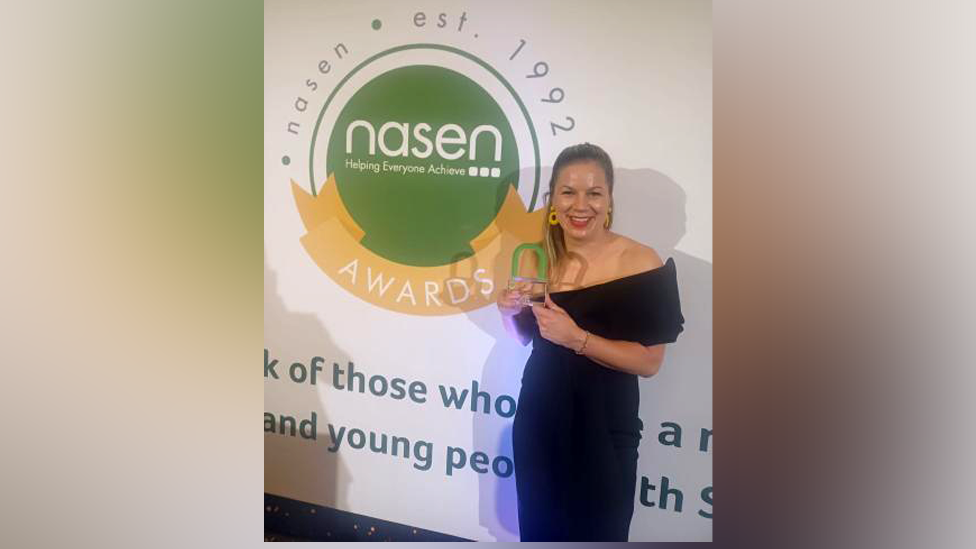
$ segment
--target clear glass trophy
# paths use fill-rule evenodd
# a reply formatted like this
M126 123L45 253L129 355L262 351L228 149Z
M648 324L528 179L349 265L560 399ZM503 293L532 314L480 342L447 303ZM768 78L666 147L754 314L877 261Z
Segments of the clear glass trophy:
M508 284L508 289L511 290L517 287L523 287L524 291L520 301L522 306L531 306L532 302L543 303L548 296L548 262L546 253L540 244L532 244L526 243L518 246L513 252L511 274ZM533 251L536 255L538 267L537 276L533 277L521 276L520 261L524 251Z

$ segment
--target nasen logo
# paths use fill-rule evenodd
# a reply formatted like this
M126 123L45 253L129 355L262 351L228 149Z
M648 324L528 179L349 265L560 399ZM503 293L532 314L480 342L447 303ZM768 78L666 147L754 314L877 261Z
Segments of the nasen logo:
M475 80L457 70L431 64L405 64L377 74L354 90L344 90L344 105L334 104L334 98L353 74L384 54L376 55L354 69L337 87L323 106L312 139L309 166L311 194L293 182L294 196L308 233L301 240L307 252L330 278L353 294L385 309L420 315L454 314L492 304L497 290L507 279L512 250L520 243L540 240L543 211L528 213L517 190L522 183L538 186L538 170L534 181L520 182L521 161L515 132L499 102ZM472 55L447 46L413 45L453 52L473 60ZM335 122L321 124L328 108ZM539 150L532 134L536 162Z

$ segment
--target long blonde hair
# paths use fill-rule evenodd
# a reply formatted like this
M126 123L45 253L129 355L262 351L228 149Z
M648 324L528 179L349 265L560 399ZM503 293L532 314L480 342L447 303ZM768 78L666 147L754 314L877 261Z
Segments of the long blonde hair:
M604 171L610 196L611 210L613 205L614 172L612 162L608 154L599 146L588 143L583 143L570 146L562 150L554 162L546 200L547 212L553 212L553 202L554 187L560 171L567 165L575 162L588 161L593 161L598 163ZM564 232L560 224L552 225L549 221L549 214L544 218L544 246L548 260L548 271L547 276L552 282L554 273L567 252ZM609 227L612 227L613 219L610 211L608 214Z

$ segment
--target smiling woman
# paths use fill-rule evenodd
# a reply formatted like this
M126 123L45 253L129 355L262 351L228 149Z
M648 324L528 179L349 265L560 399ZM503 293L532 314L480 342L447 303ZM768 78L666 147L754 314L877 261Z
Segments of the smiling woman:
M638 378L656 374L663 361L665 344L675 341L683 326L673 259L663 263L654 250L609 230L612 224L614 172L610 157L599 147L587 143L567 148L555 160L549 191L549 207L545 245L552 270L545 302L523 307L522 288L502 292L497 302L507 329L524 343L533 341L533 350L525 367L513 430L513 442L520 535L523 541L627 541L634 504L638 448L640 433Z

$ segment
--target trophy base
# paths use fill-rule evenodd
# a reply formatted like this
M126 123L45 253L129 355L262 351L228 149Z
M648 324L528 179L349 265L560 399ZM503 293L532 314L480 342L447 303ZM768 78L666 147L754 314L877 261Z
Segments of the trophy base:
M523 285L528 284L528 292L521 296L520 303L523 306L530 306L534 303L545 303L548 296L548 280L529 277L514 277L509 280L508 289L513 289L518 285Z

